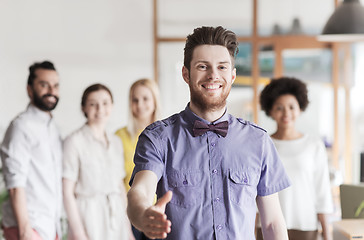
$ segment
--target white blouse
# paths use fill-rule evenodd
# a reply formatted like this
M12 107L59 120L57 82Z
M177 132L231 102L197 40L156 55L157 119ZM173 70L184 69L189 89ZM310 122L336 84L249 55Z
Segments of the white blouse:
M94 137L88 125L84 125L83 127L73 133L64 140L64 146L63 177L76 182L75 193L78 206L85 229L90 240L105 239L117 239L121 240L127 238L128 229L130 226L126 221L126 207L125 198L120 191L123 186L123 179L125 175L124 166L122 142L118 137L108 132L107 137L110 145L106 146ZM69 233L69 239L72 239L72 233Z
M292 229L306 231L310 231L317 230L318 224L317 213L331 213L333 210L333 206L329 176L328 161L326 150L322 141L318 138L311 137L310 135L304 135L303 137L295 140L279 140L272 138L281 159L292 184L291 187L285 189L279 192L279 197L283 214L285 218L288 229Z

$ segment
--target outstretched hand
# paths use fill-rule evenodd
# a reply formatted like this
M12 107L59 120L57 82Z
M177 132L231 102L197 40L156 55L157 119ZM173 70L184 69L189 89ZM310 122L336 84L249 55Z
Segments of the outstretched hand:
M172 197L172 193L173 192L169 191L162 196L156 203L156 204L145 210L143 217L143 228L142 230L147 237L151 239L160 238L166 238L168 233L171 231L171 222L167 219L167 215L165 213L165 209L167 204L171 201Z

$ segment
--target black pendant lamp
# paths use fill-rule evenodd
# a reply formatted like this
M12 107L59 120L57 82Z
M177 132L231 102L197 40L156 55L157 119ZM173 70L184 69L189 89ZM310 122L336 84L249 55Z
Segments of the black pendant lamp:
M327 22L322 32L322 34L318 36L318 41L333 42L349 42L364 41L364 8L361 4L359 0L344 0L336 9Z

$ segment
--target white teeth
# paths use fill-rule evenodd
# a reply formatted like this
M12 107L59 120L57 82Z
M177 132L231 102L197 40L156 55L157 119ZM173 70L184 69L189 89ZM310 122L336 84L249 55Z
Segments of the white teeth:
M217 85L209 85L204 87L207 89L217 89L220 87Z
M45 98L47 99L47 100L51 102L55 102L56 100L53 96L49 96Z

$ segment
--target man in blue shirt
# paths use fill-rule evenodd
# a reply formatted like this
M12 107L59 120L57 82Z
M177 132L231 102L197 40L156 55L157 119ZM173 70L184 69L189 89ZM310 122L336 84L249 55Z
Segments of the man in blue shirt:
M135 166L131 181L132 185L128 195L128 215L134 226L145 233L149 238L186 239L254 239L254 227L256 211L255 201L260 212L264 239L288 239L285 224L279 204L277 192L289 186L289 182L272 141L264 130L251 123L234 117L226 112L226 101L236 76L234 65L234 58L237 52L237 39L234 33L221 27L202 27L196 29L187 39L184 51L184 65L182 71L183 78L190 88L190 101L185 110L164 120L156 122L146 128L140 136L134 158ZM154 193L157 192L158 202L153 206Z

